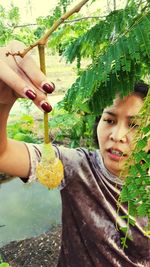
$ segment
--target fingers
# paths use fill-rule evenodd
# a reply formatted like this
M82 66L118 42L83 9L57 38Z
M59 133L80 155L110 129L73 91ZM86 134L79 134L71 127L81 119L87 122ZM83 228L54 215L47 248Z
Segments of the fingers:
M24 72L35 86L41 90L42 90L47 93L51 93L54 91L55 87L54 83L50 82L48 82L46 77L40 70L36 63L30 55L30 53L28 53L22 58L18 56L14 56L14 59L16 63ZM13 41L12 43L11 41L11 52L14 53L18 51L23 51L25 47L26 46L22 43L17 41ZM16 48L17 46L17 50Z
M26 74L35 86L41 90L45 91L47 93L52 93L54 91L55 87L53 83L48 82L46 76L41 72L39 68L35 62L32 57L28 56L25 56L22 61L21 60L19 65L20 67Z
M24 81L4 62L1 59L0 61L1 70L0 73L0 79L5 83L11 88L14 89L15 92L22 96L25 96L21 93L20 86L24 88L25 86L26 88L26 85Z
M45 93L52 93L55 87L53 83L48 82L46 76L41 72L39 68L30 55L30 53L28 53L22 58L19 56L11 56L6 57L6 52L11 52L12 54L19 51L21 52L25 49L25 45L21 42L17 41L11 41L1 55L3 54L2 61L3 69L0 73L0 79L4 81L8 86L14 90L17 96L26 97L27 97L33 101L39 108L45 110L43 111L47 112L51 111L52 107L51 106L48 102Z
M13 89L17 97L18 96L25 97L30 99L41 109L46 112L50 112L52 109L51 105L48 102L44 93L36 88L26 76L20 71L19 75L13 70L4 62L0 60L1 71L0 72L0 80L4 81L3 85L4 87L4 83L6 84L11 88ZM1 92L3 90L4 92L5 88L1 88Z

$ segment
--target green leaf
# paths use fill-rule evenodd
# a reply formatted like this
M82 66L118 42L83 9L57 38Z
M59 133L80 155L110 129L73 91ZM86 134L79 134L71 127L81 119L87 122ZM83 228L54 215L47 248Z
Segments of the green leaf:
M121 238L121 244L123 247L124 248L128 248L128 245L126 243L126 238L122 237Z
M145 136L144 138L138 141L136 147L137 145L137 149L141 150L146 147L147 143L147 137Z
M142 128L142 132L145 134L149 133L150 131L150 124L148 124L148 125Z

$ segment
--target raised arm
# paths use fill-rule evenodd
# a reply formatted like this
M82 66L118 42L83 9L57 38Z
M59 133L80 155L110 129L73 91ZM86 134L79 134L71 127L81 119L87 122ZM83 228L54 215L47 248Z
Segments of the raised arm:
M7 57L6 53L11 51L14 52L22 50L24 48L24 44L17 41L12 41L8 46L0 48L0 113L0 172L5 172L11 175L23 177L27 177L29 172L30 165L28 151L24 143L8 139L7 136L7 120L11 109L17 98L22 97L31 99L40 109L47 112L51 111L51 107L46 98L45 92L49 93L49 92L53 91L54 84L47 82L47 78L45 76L40 70L30 55L27 54L23 59L19 57L15 57L11 56Z

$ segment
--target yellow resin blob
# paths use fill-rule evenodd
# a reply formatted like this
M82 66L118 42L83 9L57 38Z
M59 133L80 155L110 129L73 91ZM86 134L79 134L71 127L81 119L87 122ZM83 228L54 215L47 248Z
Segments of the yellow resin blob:
M63 165L60 159L56 157L55 152L51 144L50 143L48 144L44 144L43 147L42 157L41 162L37 165L36 172L36 176L40 183L44 185L50 189L53 189L59 186L64 176L64 170Z

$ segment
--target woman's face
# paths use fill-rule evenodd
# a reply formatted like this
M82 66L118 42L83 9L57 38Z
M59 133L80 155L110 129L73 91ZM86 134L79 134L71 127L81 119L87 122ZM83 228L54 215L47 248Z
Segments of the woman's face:
M108 170L113 174L119 176L125 162L129 156L133 148L133 142L135 130L139 126L138 118L138 114L143 104L143 100L138 96L133 94L122 99L118 97L115 99L113 105L104 109L103 113L98 125L97 132L98 140L101 153L105 165Z

